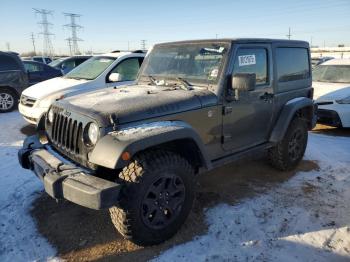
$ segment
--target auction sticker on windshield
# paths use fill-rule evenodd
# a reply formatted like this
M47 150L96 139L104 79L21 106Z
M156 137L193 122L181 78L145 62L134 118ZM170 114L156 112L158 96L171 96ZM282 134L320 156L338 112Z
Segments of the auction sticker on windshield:
M238 56L239 63L239 67L240 66L255 65L256 64L256 60L255 55L245 55L241 56Z

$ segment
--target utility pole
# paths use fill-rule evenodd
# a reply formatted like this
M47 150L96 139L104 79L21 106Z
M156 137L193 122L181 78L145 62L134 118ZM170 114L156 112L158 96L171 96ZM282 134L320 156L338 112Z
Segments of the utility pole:
M289 26L289 30L287 35L286 35L290 41L291 37L291 28Z
M68 13L63 13L65 16L70 18L70 23L63 26L71 29L71 37L67 38L67 39L71 54L72 55L80 54L80 52L78 46L78 41L83 41L82 39L78 38L77 33L77 31L83 28L82 26L76 23L76 18L78 18L82 16L80 14Z
M49 31L49 27L53 25L52 24L48 22L48 15L52 15L53 13L54 12L50 10L33 8L33 9L35 12L35 14L40 14L41 16L41 21L37 24L41 25L42 29L42 32L38 33L43 35L43 55L48 55L46 56L52 57L54 52L53 53L53 48L51 40L51 38L50 37L55 34L53 34Z
M311 38L310 41L311 39L310 44L310 48L314 47L313 46L313 37L311 35Z
M35 40L35 38L33 32L31 34L31 38L33 46L34 54L36 54Z
M10 50L10 43L8 42L6 42L6 47L9 52Z
M145 51L146 49L146 40L141 40L141 50Z

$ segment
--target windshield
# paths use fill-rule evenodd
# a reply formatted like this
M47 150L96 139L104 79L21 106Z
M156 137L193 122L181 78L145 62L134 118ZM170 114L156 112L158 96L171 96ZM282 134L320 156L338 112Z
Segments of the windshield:
M92 80L96 78L97 77L109 67L117 58L115 57L104 57L98 56L100 57L93 57L87 60L83 63L78 66L68 73L67 73L65 77L67 78L80 79Z
M147 57L142 71L140 76L152 77L157 80L176 79L182 79L189 83L203 84L207 85L217 83L220 73L222 69L223 61L228 49L228 44L218 43L201 43L199 44L194 44L166 46L156 46Z
M350 83L350 65L320 65L314 69L313 74L313 81L323 82L340 83Z
M48 64L52 67L55 67L59 65L63 60L64 62L64 59L60 58L62 59L57 59L53 61L50 63Z

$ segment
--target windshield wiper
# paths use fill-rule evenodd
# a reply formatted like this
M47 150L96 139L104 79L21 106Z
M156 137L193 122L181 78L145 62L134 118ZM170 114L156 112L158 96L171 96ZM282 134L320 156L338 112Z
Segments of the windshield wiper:
M184 85L180 85L183 87L187 90L193 90L192 84L191 84L185 79L180 77L176 77L176 81L177 80L183 84Z
M142 77L146 77L150 80L150 84L158 85L157 84L157 80L155 79L156 78L151 75L142 75Z

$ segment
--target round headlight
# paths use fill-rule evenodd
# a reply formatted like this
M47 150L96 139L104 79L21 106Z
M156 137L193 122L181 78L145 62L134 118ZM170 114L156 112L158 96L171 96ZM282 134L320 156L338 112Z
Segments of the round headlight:
M88 133L87 131L89 145L90 144L92 145L96 144L98 137L99 128L98 127L95 123L90 123L88 127Z
M52 109L50 109L48 113L48 119L49 123L52 123L53 122L54 114Z

